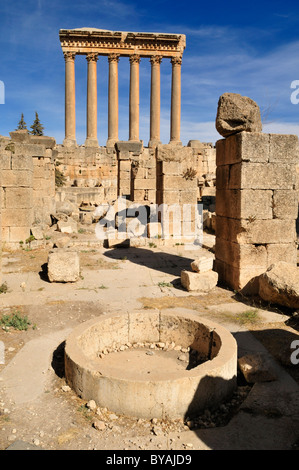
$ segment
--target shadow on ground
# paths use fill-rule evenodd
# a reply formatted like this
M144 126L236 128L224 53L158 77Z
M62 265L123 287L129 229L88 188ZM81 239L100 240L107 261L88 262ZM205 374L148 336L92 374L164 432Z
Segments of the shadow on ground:
M185 269L190 270L190 265L196 256L196 251L194 254L194 258L190 258L183 253L184 247L182 247L182 253L177 255L143 248L133 248L119 247L105 252L104 255L111 259L118 260L128 260L133 263L176 276L180 276L181 270Z

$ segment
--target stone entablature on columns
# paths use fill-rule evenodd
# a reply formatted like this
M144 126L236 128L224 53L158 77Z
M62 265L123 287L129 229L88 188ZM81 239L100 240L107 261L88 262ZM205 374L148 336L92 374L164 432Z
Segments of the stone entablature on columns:
M105 30L93 28L81 28L69 30L60 30L59 34L62 50L65 56L85 55L108 56L109 62L108 132L107 146L114 145L118 138L118 57L130 57L130 72L129 141L139 141L139 63L141 58L150 58L152 66L151 81L151 128L149 145L154 147L160 143L160 65L162 58L171 59L172 65L171 118L170 135L170 144L181 144L180 139L181 76L181 67L182 55L186 46L186 36L181 34L122 32ZM66 64L66 136L65 143L76 144L75 135L74 62L67 59ZM88 98L87 113L87 136L86 143L97 146L96 125L96 108L97 104L96 91L96 61L88 61L89 96L94 98Z
M66 30L62 29L59 33L60 40L63 52L70 51L80 54L86 54L90 52L95 52L99 55L107 55L114 53L124 56L129 56L133 54L138 54L142 57L150 57L155 53L159 53L164 57L170 58L182 55L186 45L186 39L185 35L179 34L151 33L125 32L117 32L93 28L80 28L78 29Z

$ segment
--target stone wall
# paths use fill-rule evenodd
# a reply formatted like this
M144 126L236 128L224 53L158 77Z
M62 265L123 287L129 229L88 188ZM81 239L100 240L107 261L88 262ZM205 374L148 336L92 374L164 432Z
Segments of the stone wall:
M296 228L296 221L298 213L298 195L296 189L296 167L298 160L298 137L291 135L265 134L257 132L242 132L218 141L216 147L217 174L216 179L216 225L215 268L219 275L219 279L234 289L254 293L256 288L256 280L259 275L265 272L270 265L281 260L297 265Z
M51 138L30 136L27 132L18 131L10 133L11 138L5 137L0 139L1 196L2 222L1 233L3 243L9 247L18 247L20 242L26 241L31 235L31 230L34 225L40 225L49 221L50 215L53 211L55 202L55 166L52 151L55 145L55 140Z

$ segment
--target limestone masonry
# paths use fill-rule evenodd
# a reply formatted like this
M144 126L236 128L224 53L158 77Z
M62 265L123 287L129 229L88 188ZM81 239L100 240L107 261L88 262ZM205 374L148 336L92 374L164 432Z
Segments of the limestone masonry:
M178 212L188 205L194 208L200 203L204 209L200 219L201 226L216 234L214 265L204 272L199 267L197 256L190 270L182 273L182 285L189 290L202 290L203 283L213 287L218 281L238 290L246 292L258 292L258 278L273 264L284 261L296 267L297 262L298 178L298 137L293 135L263 134L259 106L250 98L227 92L220 97L216 117L216 129L224 138L214 144L191 140L183 147L180 136L181 88L181 68L186 39L184 35L174 34L118 32L89 28L60 30L59 36L65 61L65 140L58 145L53 137L30 135L27 130L10 132L10 137L0 136L1 242L6 248L15 249L32 242L32 247L47 243L47 229L55 227L62 237L53 244L61 248L69 243L63 236L78 232L78 223L93 227L106 213L98 214L97 209L114 205L119 197L150 210L153 205L175 206ZM75 84L75 55L87 55L87 133L84 145L78 145L76 141ZM109 71L108 118L108 133L106 146L99 146L97 134L97 61L99 56L107 56ZM120 56L128 57L130 62L129 118L128 141L119 141L118 134L118 60ZM139 135L139 62L146 59L151 62L150 128L150 139L146 147ZM160 141L160 65L163 58L171 61L172 69L170 135L169 144ZM190 233L196 230L198 223L198 210L183 215L178 228L173 210L164 209L169 225L169 237L173 243L177 231L183 235L178 242L184 243L190 234L182 230L188 221ZM158 242L163 234L160 216L153 224L146 220L140 230L144 233L143 245L153 239ZM115 219L116 225L128 226L128 221L119 213ZM130 235L130 245L141 246L140 241ZM112 247L115 242L113 233L107 241Z

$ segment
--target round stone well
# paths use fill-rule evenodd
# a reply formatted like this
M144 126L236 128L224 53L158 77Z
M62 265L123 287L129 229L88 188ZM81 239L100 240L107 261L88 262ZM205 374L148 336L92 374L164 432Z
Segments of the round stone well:
M172 419L189 417L206 408L216 408L222 402L230 398L236 387L237 375L237 344L230 332L223 327L209 320L201 318L193 311L185 309L169 309L165 310L140 310L127 313L118 313L103 315L86 322L75 328L66 341L65 352L65 373L67 382L80 397L86 400L94 400L98 406L107 408L115 413L144 418L165 418Z

